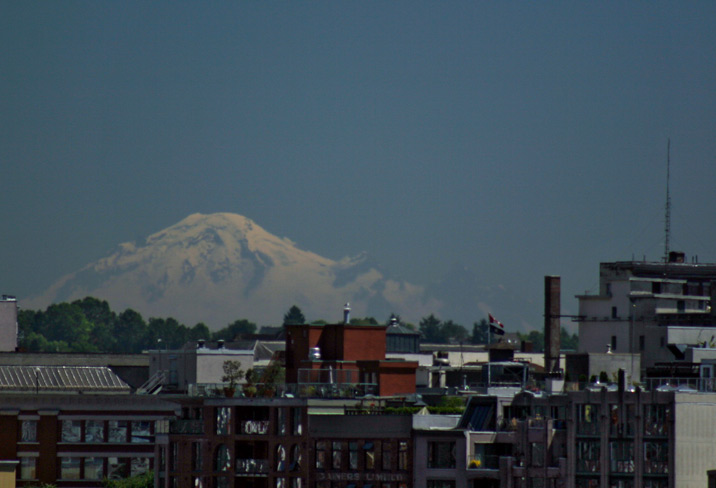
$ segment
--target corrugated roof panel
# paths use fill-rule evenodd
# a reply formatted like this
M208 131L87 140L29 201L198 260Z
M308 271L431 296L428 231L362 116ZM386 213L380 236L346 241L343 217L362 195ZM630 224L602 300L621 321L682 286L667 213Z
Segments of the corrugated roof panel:
M45 391L64 391L74 390L89 391L129 391L130 387L106 367L50 366L0 366L0 390L26 390L38 388Z

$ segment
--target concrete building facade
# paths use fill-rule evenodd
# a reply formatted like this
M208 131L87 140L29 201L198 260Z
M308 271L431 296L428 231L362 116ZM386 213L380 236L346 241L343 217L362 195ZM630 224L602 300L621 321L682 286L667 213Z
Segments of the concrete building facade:
M686 263L683 253L672 252L667 263L644 262L636 261L601 263L599 291L596 295L579 295L579 352L598 353L612 352L641 354L643 370L658 363L683 360L685 348L709 343L716 332L716 310L712 303L716 294L716 264Z

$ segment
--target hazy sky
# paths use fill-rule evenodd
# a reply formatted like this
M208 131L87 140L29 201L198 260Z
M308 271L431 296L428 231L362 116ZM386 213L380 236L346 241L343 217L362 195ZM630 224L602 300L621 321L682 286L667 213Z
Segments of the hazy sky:
M290 238L303 248L336 259L366 251L387 271L418 284L436 279L457 263L476 271L486 284L501 284L530 299L541 299L544 274L562 275L564 310L577 311L573 294L597 289L599 261L663 256L667 139L671 138L672 245L705 263L716 258L716 2L184 2L22 1L0 0L0 293L31 296L61 276L107 254L117 243L140 239L193 213L233 212L247 216L272 233Z

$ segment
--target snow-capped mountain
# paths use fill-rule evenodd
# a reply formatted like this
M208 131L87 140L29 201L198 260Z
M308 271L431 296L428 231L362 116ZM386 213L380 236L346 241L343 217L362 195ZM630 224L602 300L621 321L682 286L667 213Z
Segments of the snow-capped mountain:
M298 248L292 241L271 234L246 217L228 212L208 215L193 214L174 225L148 237L144 243L122 243L112 254L62 278L41 295L21 302L24 308L41 309L52 303L92 296L107 300L116 312L130 307L147 317L172 317L190 326L202 321L215 330L241 317L260 324L280 324L284 313L295 303L302 309L307 319L341 320L343 303L350 301L354 317L373 316L382 320L394 312L413 322L441 308L439 300L426 299L424 287L389 279L369 263L365 255L335 261Z

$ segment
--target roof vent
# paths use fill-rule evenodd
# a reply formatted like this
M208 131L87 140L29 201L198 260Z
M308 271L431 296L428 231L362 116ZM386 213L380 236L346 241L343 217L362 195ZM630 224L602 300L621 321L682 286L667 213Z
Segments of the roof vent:
M204 339L201 339L197 340L197 349L202 348L203 348L205 344L205 340Z
M224 344L225 344L224 340L221 339L217 341L218 348L220 349L224 349Z

